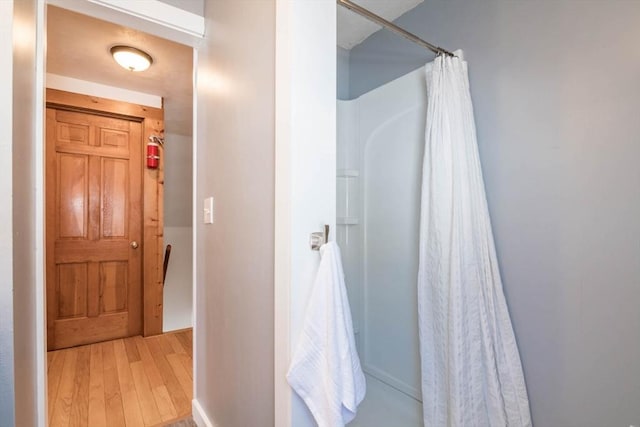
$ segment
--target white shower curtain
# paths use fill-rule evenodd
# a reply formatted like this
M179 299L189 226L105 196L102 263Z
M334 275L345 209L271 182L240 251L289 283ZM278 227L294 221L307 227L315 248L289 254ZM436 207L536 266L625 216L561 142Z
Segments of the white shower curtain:
M439 56L426 66L427 92L428 97L421 208L418 296L424 427L531 426L528 398L519 355L502 287L480 166L466 62L457 57Z

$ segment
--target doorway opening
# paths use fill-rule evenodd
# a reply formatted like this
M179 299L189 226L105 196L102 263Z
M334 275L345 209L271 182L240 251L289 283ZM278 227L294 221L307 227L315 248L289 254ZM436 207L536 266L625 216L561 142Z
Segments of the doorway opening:
M100 425L153 426L190 416L193 390L192 212L193 92L193 48L148 34L49 5L47 9L47 76L45 213L46 245L47 335L48 425ZM111 47L124 44L143 49L153 57L153 64L146 72L138 73L122 69L110 56ZM153 169L146 163L147 145L150 136L162 141L159 169ZM172 247L165 278L162 267L166 244ZM164 111L160 121L152 114ZM146 208L155 202L155 212Z

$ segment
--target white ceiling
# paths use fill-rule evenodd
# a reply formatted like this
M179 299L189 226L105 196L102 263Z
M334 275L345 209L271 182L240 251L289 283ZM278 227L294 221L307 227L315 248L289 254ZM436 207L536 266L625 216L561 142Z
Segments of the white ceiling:
M341 48L350 49L362 42L373 33L382 28L380 26L371 22L357 14L341 6L338 6L337 25L338 29L337 34L337 43ZM384 18L389 21L393 21L422 2L424 0L354 0L353 2Z
M47 72L164 97L165 127L166 132L188 136L192 134L192 48L144 33L55 7L49 5L47 13ZM147 51L153 58L154 62L148 70L136 74L121 68L111 57L109 50L115 44L129 45Z
M192 135L192 48L140 32L49 5L47 16L47 72L164 97L166 132L184 135ZM338 45L349 50L381 28L377 25L338 5ZM147 71L140 73L128 72L116 64L108 51L115 44L128 45L142 49L153 57L154 63ZM354 0L358 4L391 21L420 4L424 0Z

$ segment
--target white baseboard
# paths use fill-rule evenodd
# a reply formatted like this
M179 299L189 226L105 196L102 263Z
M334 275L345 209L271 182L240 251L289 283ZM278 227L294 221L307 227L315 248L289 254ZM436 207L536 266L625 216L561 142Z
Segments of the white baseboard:
M200 404L196 399L192 399L192 416L194 421L198 427L216 427L211 421Z

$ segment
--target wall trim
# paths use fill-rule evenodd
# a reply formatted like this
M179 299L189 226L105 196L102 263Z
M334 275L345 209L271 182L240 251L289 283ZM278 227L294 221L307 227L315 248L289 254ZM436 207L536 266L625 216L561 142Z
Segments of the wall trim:
M330 240L335 240L336 206L336 3L331 1L276 0L276 101L275 120L276 124L275 167L275 289L274 325L275 331L274 378L274 399L275 425L279 427L310 427L315 425L312 415L300 397L293 392L286 379L292 353L302 330L305 309L320 259L317 252L311 251L307 243L309 233L319 230L326 224L332 229ZM312 58L307 55L309 51L315 52ZM297 143L305 140L304 146Z
M199 344L199 329L196 322L197 316L197 311L198 285L197 280L198 272L197 270L198 248L196 231L200 217L199 204L197 196L197 178L198 168L197 164L198 156L198 134L197 130L198 104L197 74L198 68L198 50L194 48L193 55L193 92L192 103L193 107L192 158L192 228L191 236L192 252L192 319L193 331L192 335L193 343L192 355L193 363L193 397L194 401L198 398L199 372L198 360Z
M275 133L275 210L274 239L274 393L274 425L281 427L290 427L292 418L292 390L286 380L286 376L290 362L291 348L291 319L292 243L292 137L291 122L292 110L291 81L292 73L291 69L292 55L290 46L292 22L291 3L286 0L276 0L276 30Z
M44 0L48 4L102 20L125 26L192 47L197 47L204 38L205 24L204 17L167 4L157 0L132 1L126 0Z
M157 0L136 1L118 0L87 0L93 3L135 16L136 17L198 37L204 37L205 23L204 17L198 15Z
M164 111L160 108L156 108L138 104L121 101L91 95L87 95L71 92L48 88L46 90L46 104L55 108L70 108L77 111L88 112L96 114L104 113L108 115L125 119L135 119L141 122L146 119L163 121L164 117Z
M217 427L209 418L206 413L197 399L192 399L192 416L194 420L198 427Z
M45 263L45 220L45 118L46 111L44 107L46 98L45 78L46 66L46 4L38 1L36 15L36 68L35 83L36 105L41 107L36 109L34 152L35 184L35 273L36 351L36 363L37 389L41 390L36 397L38 413L37 418L38 426L47 426L49 410L48 406L47 349L47 333Z

